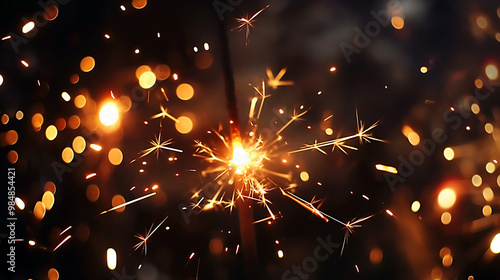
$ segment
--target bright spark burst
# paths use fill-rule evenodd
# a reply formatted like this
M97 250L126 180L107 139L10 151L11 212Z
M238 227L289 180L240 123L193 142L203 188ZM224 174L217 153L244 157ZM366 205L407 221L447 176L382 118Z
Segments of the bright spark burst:
M237 27L232 29L232 30L237 29L240 31L245 30L245 44L248 45L250 32L250 27L254 28L253 27L252 23L254 22L256 17L262 12L270 6L271 5L267 5L267 6L263 8L254 14L252 17L248 18L248 14L246 17L236 18L236 19L239 24Z
M271 70L272 69L267 68L266 71L266 73L268 77L268 85L272 87L273 89L277 89L278 86L289 86L294 84L294 82L292 81L281 81L282 78L285 74L287 70L287 68L282 68L279 73L275 77Z
M169 217L167 216L153 229L154 224L152 224L150 228L144 236L140 234L134 236L140 240L140 242L134 245L134 251L135 251L141 247L143 247L144 256L145 255L147 255L147 242L149 239L156 231L166 220Z
M344 227L345 232L342 246L341 251L341 256L343 253L344 249L347 244L350 237L355 232L355 228L359 228L361 227L360 223L369 219L373 217L375 215L372 215L358 219L354 219L350 221L347 222Z
M184 151L176 148L168 147L172 142L171 139L162 142L161 139L161 132L160 132L157 137L155 134L155 139L150 141L151 147L142 151L140 156L136 159L135 159L130 162L133 162L154 152L155 152L158 159L160 151L162 149L171 151L181 153Z

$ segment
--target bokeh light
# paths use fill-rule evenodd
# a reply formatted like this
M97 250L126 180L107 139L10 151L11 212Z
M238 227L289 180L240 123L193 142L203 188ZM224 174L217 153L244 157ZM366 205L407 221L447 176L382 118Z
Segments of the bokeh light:
M81 71L85 72L89 72L93 70L95 66L95 61L93 57L89 56L87 56L82 59L80 63L80 67Z
M438 196L438 203L440 207L444 209L448 209L452 207L455 203L456 199L456 194L454 190L450 188L446 188L442 190L441 191Z

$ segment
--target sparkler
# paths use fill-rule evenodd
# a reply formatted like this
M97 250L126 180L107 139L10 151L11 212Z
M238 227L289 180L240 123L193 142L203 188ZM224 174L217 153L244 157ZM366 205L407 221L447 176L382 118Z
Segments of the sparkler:
M245 44L248 45L250 32L250 27L254 28L253 27L252 23L254 22L256 17L262 12L270 6L271 5L267 5L267 6L263 8L257 12L252 16L248 19L248 14L246 17L236 18L236 19L239 24L236 28L235 28L231 30L237 29L240 31L245 30Z

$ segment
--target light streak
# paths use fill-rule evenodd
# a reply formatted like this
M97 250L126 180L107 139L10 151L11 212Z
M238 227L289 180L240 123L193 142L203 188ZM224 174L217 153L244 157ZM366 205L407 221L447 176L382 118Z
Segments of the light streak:
M115 210L124 206L126 206L139 201L155 195L156 195L156 192L154 192L132 200L128 202L123 203L112 208L108 210L102 212L98 215L102 215L104 214Z

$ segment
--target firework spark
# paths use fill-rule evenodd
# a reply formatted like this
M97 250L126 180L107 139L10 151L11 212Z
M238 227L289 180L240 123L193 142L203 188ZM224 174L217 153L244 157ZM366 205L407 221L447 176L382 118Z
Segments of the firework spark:
M289 86L294 84L294 82L292 81L281 81L287 70L287 68L282 68L279 73L275 77L271 70L272 69L267 68L266 71L266 73L268 77L268 83L273 89L277 89L278 86Z
M248 45L250 32L250 27L254 28L253 27L252 23L254 22L256 17L262 12L270 6L271 5L267 5L267 6L263 8L257 12L252 16L249 19L248 14L246 17L236 18L236 19L239 24L237 27L232 29L232 30L237 29L240 31L245 30L245 44Z
M115 210L120 208L134 203L152 196L156 195L156 192L154 192L149 194L148 194L138 198L132 200L121 204L114 207L108 210L102 212L98 215L102 215L104 214Z
M161 132L160 132L157 137L155 134L155 139L150 141L151 147L142 151L140 156L136 159L135 159L130 162L133 162L154 152L155 152L158 159L160 151L162 149L176 152L181 153L184 151L182 150L170 147L167 146L172 143L171 139L162 142L161 139Z
M153 229L154 224L152 224L150 228L144 236L140 234L137 234L135 237L139 239L141 241L134 245L134 251L135 251L141 247L143 247L144 256L145 255L147 255L147 242L149 239L156 231L166 220L169 217L167 216Z

